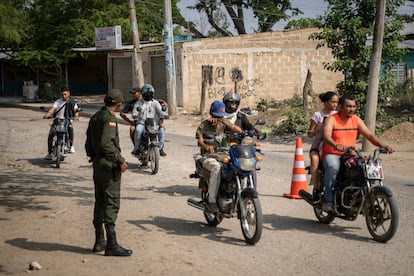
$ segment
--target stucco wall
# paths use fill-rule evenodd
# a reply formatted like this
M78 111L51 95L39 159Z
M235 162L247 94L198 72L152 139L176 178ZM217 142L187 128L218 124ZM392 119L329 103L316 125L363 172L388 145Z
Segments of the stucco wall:
M323 68L323 62L329 62L333 60L330 50L326 48L316 49L317 42L308 39L310 34L317 31L315 28L291 31L271 32L216 39L204 39L183 43L180 50L180 69L182 86L185 90L182 96L183 109L190 112L199 110L202 87L202 65L212 65L212 84L207 84L205 105L207 111L211 102L216 99L221 100L224 94L230 89L235 87L232 77L233 73L239 71L243 79L237 83L237 91L242 99L241 107L249 107L254 108L260 99L275 99L279 100L290 98L296 93L301 95L308 69L312 74L312 87L314 92L318 94L327 90L335 90L336 83L343 78L341 74L328 71Z

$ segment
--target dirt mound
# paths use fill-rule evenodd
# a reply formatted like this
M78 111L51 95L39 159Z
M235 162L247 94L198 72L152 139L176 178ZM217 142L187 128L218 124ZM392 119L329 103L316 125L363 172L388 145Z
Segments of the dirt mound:
M381 138L386 140L398 142L411 141L413 141L414 133L414 123L412 122L405 122L394 126L386 131L381 135Z

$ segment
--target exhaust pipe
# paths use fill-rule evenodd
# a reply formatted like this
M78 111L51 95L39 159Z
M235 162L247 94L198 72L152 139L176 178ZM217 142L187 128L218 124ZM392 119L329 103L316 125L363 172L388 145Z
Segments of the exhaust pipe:
M313 206L314 205L318 202L313 201L313 196L309 193L303 190L300 190L298 194L308 203Z
M205 205L200 202L195 200L196 199L190 198L187 200L187 204L191 206L201 210L203 211L207 210L206 209Z

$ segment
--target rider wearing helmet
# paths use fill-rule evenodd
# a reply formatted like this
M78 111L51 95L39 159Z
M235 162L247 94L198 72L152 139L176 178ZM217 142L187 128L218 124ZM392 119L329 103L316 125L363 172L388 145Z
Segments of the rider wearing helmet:
M134 138L134 148L132 152L135 155L139 154L139 149L142 135L145 129L144 123L147 118L155 118L160 120L164 118L168 118L168 114L162 110L161 104L157 100L153 100L155 91L151 84L145 84L141 89L142 98L138 101L135 104L132 112L132 116L136 124L136 128ZM159 134L160 150L160 155L165 157L164 146L164 128L160 128Z
M246 130L250 133L256 135L258 138L261 134L261 132L255 128L253 124L249 121L246 114L238 109L240 102L240 98L239 94L235 92L231 89L229 92L224 95L223 100L224 105L225 104L226 108L225 110L228 115L226 117L229 121L236 125L240 127L243 131Z

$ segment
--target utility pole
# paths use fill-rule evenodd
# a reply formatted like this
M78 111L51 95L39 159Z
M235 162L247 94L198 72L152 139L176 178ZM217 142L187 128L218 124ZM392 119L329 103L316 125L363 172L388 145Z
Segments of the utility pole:
M172 17L171 0L164 0L163 10L164 16L164 38L165 56L166 68L167 96L169 115L176 115L176 82L175 75L174 52L173 38L172 23Z
M133 50L134 70L133 87L142 87L144 84L144 77L142 67L142 60L140 47L140 43L138 27L136 17L136 11L135 4L134 0L129 0L130 19L132 32L133 44Z
M378 99L378 95L380 72L382 50L384 31L384 25L386 6L386 0L377 0L376 7L375 25L374 29L373 46L370 67L368 85L367 98L365 110L365 122L368 128L375 134L376 116L377 105ZM364 139L363 142L362 150L368 152L372 151L374 147L367 139Z

